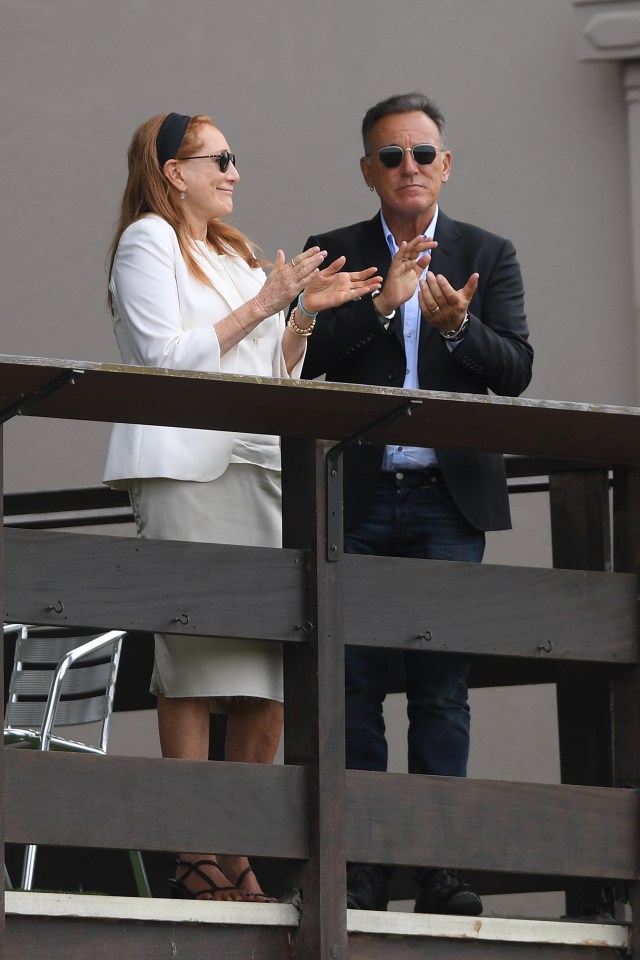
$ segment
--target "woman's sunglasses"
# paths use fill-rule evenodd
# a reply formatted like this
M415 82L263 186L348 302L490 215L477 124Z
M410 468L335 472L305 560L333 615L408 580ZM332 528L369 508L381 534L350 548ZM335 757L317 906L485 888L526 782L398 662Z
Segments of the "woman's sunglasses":
M383 165L388 168L396 168L400 166L404 158L405 152L410 152L418 165L430 165L434 160L439 149L431 144L417 144L410 148L403 148L398 145L389 145L382 148L378 151L378 158Z
M203 159L208 159L219 164L220 171L225 174L231 162L236 168L236 155L227 151L220 152L222 153L210 155L202 155L190 157L181 157L180 160Z

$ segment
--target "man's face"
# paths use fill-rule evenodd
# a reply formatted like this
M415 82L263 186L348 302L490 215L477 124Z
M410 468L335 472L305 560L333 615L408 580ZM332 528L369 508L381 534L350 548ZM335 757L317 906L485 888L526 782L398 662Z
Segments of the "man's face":
M370 157L361 158L361 168L368 187L373 186L379 196L383 212L387 221L423 219L425 229L433 215L442 184L448 179L451 162L451 152L441 150L441 140L437 125L421 110L385 116L377 121L371 132ZM401 162L398 167L388 168L381 162L378 153L381 148L391 145L410 148L418 144L431 144L438 148L433 162L427 165L418 164L411 153L406 148Z

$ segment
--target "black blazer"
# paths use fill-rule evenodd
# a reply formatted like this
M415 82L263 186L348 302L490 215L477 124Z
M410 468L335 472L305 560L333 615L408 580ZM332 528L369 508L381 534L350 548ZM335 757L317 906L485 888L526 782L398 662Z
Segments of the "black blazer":
M533 354L528 338L521 273L512 242L472 225L450 219L440 209L435 235L439 247L432 254L430 269L444 276L458 290L475 271L479 274L479 286L469 306L470 323L465 338L452 352L443 338L424 321L421 325L418 359L420 389L467 393L517 396L530 384ZM313 335L309 338L302 376L311 380L323 374L328 381L403 387L406 363L400 310L385 330L374 312L370 297L319 313ZM505 529L511 526L504 461L500 454L442 448L435 449L438 461L457 506L475 527L482 530ZM347 257L346 270L357 271L373 265L385 277L391 261L379 214L372 219L309 238L304 249L316 245L328 251L327 264L342 254ZM353 527L366 513L381 467L383 446L363 446L350 449L345 456L345 529Z

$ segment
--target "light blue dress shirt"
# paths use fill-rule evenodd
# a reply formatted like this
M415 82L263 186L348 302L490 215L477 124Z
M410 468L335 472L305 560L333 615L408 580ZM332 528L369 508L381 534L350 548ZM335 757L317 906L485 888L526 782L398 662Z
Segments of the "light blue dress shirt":
M400 307L402 318L404 344L407 363L403 387L407 389L419 389L418 372L418 352L421 316L418 300L419 286L417 286L413 296ZM438 465L435 451L431 448L404 446L386 446L382 467L383 471L421 470L426 467ZM399 249L381 210L381 219L385 237L392 257L397 253ZM424 236L430 238L434 237L438 214L438 206ZM428 270L428 265L421 275L421 280L425 277Z

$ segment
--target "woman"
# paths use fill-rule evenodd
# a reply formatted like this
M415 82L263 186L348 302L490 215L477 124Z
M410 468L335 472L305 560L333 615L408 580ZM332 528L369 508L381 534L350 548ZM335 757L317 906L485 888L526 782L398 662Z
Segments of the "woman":
M373 267L357 273L340 273L344 257L320 270L326 254L316 246L287 262L281 250L267 278L247 238L220 219L231 214L238 173L226 138L205 115L190 117L172 113L151 118L136 130L128 152L129 174L110 260L109 300L122 361L147 366L262 376L297 377L317 312L379 289L381 279ZM104 479L109 485L129 487L139 537L281 546L280 451L277 437L118 423L112 432ZM151 690L157 697L161 748L164 757L203 760L208 758L210 709L228 713L225 757L230 761L272 763L283 724L281 644L266 641L157 635ZM186 896L213 900L267 900L245 856L180 853L174 885ZM286 326L283 311L296 296L301 297Z

